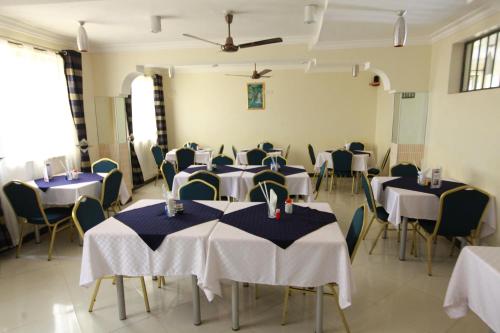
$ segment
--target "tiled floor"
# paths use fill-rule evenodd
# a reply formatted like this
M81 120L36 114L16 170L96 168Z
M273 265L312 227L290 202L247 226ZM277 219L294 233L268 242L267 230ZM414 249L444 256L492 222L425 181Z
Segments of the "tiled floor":
M69 235L62 234L56 242L54 259L49 263L46 259L48 242L46 235L42 237L42 244L27 243L23 248L21 258L15 259L14 250L0 255L0 332L65 332L231 332L230 301L228 297L209 303L202 296L202 326L192 326L190 278L168 278L166 287L158 289L151 279L147 277L147 285L152 313L145 313L139 282L135 279L125 280L125 291L128 319L121 321L117 319L116 292L110 281L103 282L93 313L87 311L91 290L78 286L80 267L81 249L76 242L70 244ZM345 311L352 332L488 332L488 328L473 314L455 321L448 318L442 308L442 304L448 281L456 259L448 257L449 245L445 240L439 240L434 262L434 276L428 278L422 256L417 258L411 256L404 262L397 260L398 246L394 233L390 233L388 239L380 241L372 255L367 255L377 228L376 224L366 240L362 242L353 265L353 272L357 289L353 297L353 305ZM289 323L285 326L280 325L283 291L283 287L263 286L259 288L260 298L255 301L253 287L242 288L240 324L242 332L314 332L314 298L297 293L290 298L289 311ZM333 193L321 192L318 201L329 201L344 231L349 225L353 211L365 198L360 194L351 196L349 183ZM325 302L325 332L344 332L343 327L332 300L327 298ZM134 193L134 199L160 197L160 187L150 184ZM229 284L225 293L230 296Z

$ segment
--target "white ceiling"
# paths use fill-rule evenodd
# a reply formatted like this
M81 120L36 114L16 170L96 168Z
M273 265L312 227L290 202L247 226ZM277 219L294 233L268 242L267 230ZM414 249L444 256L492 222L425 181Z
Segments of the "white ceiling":
M435 32L466 15L483 10L499 0L304 0L103 0L84 1L43 0L0 0L0 15L4 16L4 22L29 25L43 31L50 32L67 39L74 39L78 20L87 21L86 27L92 47L99 49L139 46L170 46L174 47L195 46L205 47L209 45L183 37L181 33L189 33L222 43L227 33L223 13L228 10L236 11L231 33L237 43L280 36L288 43L305 43L330 46L346 43L390 41L397 10L408 9L409 42L428 39ZM308 25L303 23L303 12L305 4L314 4L318 7L317 23ZM156 34L150 33L150 15L164 15L163 32Z

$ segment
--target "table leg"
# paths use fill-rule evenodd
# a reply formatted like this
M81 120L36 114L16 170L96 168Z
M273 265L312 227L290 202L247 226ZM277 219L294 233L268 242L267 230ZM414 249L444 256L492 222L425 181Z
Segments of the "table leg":
M400 248L399 259L403 261L405 260L406 249L407 233L408 223L408 219L405 217L404 216L402 220L401 231Z
M120 320L124 320L126 319L126 315L125 298L124 293L123 276L121 275L117 275L116 274L115 279L117 294L118 307L119 317Z
M236 331L240 329L239 322L239 286L237 281L233 281L232 284L232 330Z
M318 286L316 289L316 318L315 329L315 333L322 333L323 329L323 286Z
M200 301L200 297L199 290L197 282L197 277L196 275L192 275L192 287L193 307L193 324L197 326L201 324L201 320Z
M38 224L37 226L36 224L34 228L35 238L35 243L38 244L41 242L40 239L40 232Z

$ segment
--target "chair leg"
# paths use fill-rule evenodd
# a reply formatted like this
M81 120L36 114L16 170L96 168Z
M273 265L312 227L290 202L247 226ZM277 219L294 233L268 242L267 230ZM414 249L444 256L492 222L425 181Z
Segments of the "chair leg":
M157 174L155 178L154 185L155 187L157 182L157 181L159 177L158 171Z
M355 182L355 177L353 174L352 178L351 193L354 194Z
M96 282L92 296L88 311L91 312L93 311L93 309L96 299L100 287L101 281L102 283L102 278L99 278Z
M350 333L350 331L348 323L345 317L345 316L344 312L340 306L339 301L339 297L333 285L330 285L332 292L335 298L335 302L345 328L347 333Z
M158 276L157 278L157 282L158 288L162 288L161 287L166 285L166 281L164 277L165 276Z
M51 238L49 248L48 256L48 260L49 262L52 258L52 256L53 248L56 236L58 226L59 225L55 224L51 231Z
M23 242L24 231L25 223L22 223L20 232L18 244L16 248L16 258L19 258L20 250L22 246Z
M150 307L148 298L147 291L144 278L142 275L140 278L141 286L143 294L144 301L147 313L148 312L150 312ZM161 280L160 278L159 280Z
M290 287L288 286L285 288L284 301L282 316L282 320L281 325L285 325L287 321L288 307L288 302L290 294Z
M379 239L386 228L387 226L386 224L382 224L382 226L376 238L375 239L373 244L369 252L370 256L371 255Z
M432 254L433 238L427 238L427 261L428 275L431 276L432 276Z
M365 231L362 238L364 241L366 237L375 219L375 215L373 215L372 218L369 223L368 226Z

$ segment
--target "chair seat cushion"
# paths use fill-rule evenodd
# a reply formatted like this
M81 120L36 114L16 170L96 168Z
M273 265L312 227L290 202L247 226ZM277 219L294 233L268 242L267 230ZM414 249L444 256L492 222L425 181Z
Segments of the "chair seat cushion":
M368 169L368 174L373 175L378 175L380 172L380 170L376 168L372 168Z
M53 208L48 208L44 210L47 217L49 224L53 224L63 219L71 216L71 208L65 207L51 207ZM41 218L33 218L28 220L29 223L36 224L45 224L44 220L40 217Z
M388 219L389 215L384 208L385 207L380 206L376 208L376 210L377 218L385 222L388 222Z
M436 223L436 221L434 220L428 220L420 219L419 218L418 223L427 233L433 233Z

